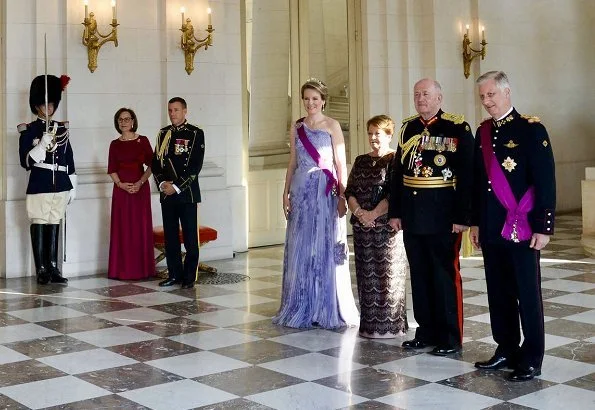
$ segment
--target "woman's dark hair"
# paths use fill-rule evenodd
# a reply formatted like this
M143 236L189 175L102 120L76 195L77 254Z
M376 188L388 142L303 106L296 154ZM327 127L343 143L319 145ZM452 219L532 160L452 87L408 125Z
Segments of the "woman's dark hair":
M118 109L114 116L114 126L117 132L121 134L121 130L119 125L118 120L120 116L123 112L128 112L130 115L132 119L132 126L131 131L136 132L138 127L138 124L137 117L134 111L130 108L127 108L123 107L119 109Z

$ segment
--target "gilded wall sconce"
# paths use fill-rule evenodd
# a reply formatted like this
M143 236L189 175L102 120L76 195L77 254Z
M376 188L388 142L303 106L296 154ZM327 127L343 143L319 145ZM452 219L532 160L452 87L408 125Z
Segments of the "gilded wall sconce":
M194 69L194 58L197 51L204 47L205 51L209 48L208 47L213 45L213 32L215 31L212 26L211 15L211 9L207 8L208 18L208 26L206 30L208 34L204 39L199 39L195 37L193 25L190 18L185 19L185 9L181 7L182 24L181 29L181 47L184 53L185 59L185 69L188 75L190 75Z
M463 37L463 54L464 72L465 78L468 78L470 74L470 65L474 58L480 56L482 60L485 58L487 48L486 47L487 43L485 39L485 29L482 25L481 30L482 35L481 48L479 49L475 49L471 47L471 41L469 38L469 25L466 25L466 31Z
M117 29L118 24L117 22L116 1L112 0L112 19L111 24L112 28L111 32L105 35L101 34L98 29L96 20L93 12L89 13L88 8L88 0L84 0L85 16L83 24L84 25L84 29L82 37L82 42L85 47L87 47L88 55L88 69L93 73L97 67L97 60L99 49L107 42L113 42L116 47L118 46Z

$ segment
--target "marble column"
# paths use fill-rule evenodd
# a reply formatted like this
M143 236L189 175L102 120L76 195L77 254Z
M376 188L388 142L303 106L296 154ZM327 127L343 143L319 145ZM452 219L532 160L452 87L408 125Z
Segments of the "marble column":
M585 180L582 181L582 208L583 230L581 242L586 252L591 256L595 256L595 176L595 167L587 167L585 170Z

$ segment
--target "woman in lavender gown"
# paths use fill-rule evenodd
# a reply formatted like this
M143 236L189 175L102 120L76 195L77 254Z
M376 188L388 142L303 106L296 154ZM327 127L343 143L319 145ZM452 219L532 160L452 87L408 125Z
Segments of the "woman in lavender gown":
M291 129L290 144L290 157L283 196L283 208L287 221L281 306L272 323L297 328L319 327L328 329L358 325L359 316L352 293L349 271L345 216L347 208L344 192L347 178L344 140L339 122L322 114L328 93L327 86L318 79L309 79L301 88L301 95L307 116L297 121Z

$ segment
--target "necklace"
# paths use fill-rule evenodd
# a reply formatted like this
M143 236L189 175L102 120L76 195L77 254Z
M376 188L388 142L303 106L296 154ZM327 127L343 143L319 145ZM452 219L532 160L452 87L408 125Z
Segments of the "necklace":
M123 141L129 141L137 139L137 135L136 134L132 134L134 135L130 138L127 138L122 135L120 139Z

